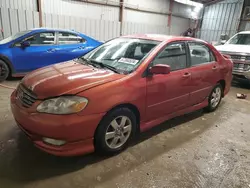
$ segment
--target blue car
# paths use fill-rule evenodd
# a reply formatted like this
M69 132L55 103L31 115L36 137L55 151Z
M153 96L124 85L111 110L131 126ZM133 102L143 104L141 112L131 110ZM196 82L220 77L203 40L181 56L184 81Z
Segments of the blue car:
M22 76L31 71L45 66L57 63L74 59L79 57L85 54L98 46L102 44L102 43L81 33L75 31L69 30L54 29L42 28L19 32L14 35L0 41L0 81L4 80L9 76L15 77Z

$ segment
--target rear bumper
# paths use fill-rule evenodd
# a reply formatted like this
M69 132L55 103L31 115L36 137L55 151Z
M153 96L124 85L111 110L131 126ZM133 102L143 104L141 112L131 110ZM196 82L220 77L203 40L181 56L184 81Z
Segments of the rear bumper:
M97 114L82 116L76 114L66 115L57 115L38 113L29 113L26 108L19 107L16 103L17 103L14 92L11 97L11 109L14 117L19 127L38 148L48 153L59 156L74 156L94 152L94 145L93 140L95 131L98 125L104 114ZM61 146L50 145L42 141L44 137L62 140L65 140L67 143Z

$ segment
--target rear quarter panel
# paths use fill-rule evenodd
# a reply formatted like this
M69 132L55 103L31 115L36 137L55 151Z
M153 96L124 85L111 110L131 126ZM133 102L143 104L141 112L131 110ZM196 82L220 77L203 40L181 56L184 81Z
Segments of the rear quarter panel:
M215 55L217 59L218 65L219 63L219 69L220 73L219 80L217 81L224 80L225 82L225 86L224 95L226 95L229 91L231 86L232 78L233 62L227 57L222 55L220 52L216 50L214 46L210 45L210 49L212 50Z

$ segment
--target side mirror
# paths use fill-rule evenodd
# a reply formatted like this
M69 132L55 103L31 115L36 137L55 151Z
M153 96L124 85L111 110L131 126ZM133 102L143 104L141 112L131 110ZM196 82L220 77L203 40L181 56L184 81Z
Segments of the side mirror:
M158 64L150 68L150 70L149 70L151 74L169 74L171 70L170 66L168 65Z
M226 34L221 34L220 39L220 44L223 45L227 42L228 39L229 41L229 36Z
M221 42L221 45L223 45L228 41L224 40L221 40L220 44Z
M30 42L26 41L22 41L24 42L21 42L21 47L24 48L29 47L30 46Z
M221 34L220 39L221 40L228 40L229 38L230 37L226 34Z

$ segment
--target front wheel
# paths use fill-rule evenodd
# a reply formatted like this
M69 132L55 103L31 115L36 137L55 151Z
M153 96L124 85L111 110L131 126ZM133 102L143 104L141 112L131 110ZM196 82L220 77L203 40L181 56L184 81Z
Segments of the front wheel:
M100 152L108 154L113 154L121 151L127 147L130 140L133 136L135 134L136 128L136 118L134 114L130 109L126 108L120 108L114 110L107 114L107 115L101 122L97 129L95 136L95 147L98 152Z
M221 84L217 84L213 89L210 95L209 94L208 103L209 103L207 107L206 108L207 111L210 112L215 111L218 107L220 103L222 98L223 90Z
M8 66L4 61L0 60L0 81L2 81L6 80L9 75L10 71Z

